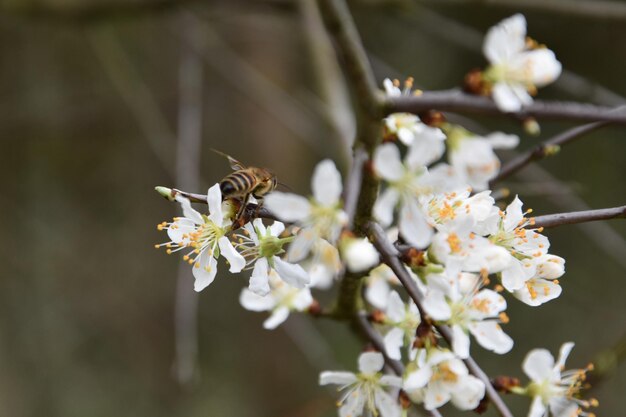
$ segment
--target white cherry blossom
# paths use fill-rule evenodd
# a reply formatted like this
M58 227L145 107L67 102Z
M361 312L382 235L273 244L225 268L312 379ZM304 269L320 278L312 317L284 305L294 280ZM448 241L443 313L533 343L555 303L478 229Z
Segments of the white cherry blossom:
M379 256L378 252L372 244L367 238L346 237L342 237L339 244L340 252L342 259L345 261L348 271L353 272L363 272L379 264Z
M480 345L487 349L499 354L503 354L509 352L513 346L513 340L501 329L499 322L508 322L508 317L503 313L507 306L505 299L494 291L482 288L483 279L476 274L462 273L453 266L449 266L443 274L432 274L427 277L428 287L424 302L425 309L433 318L450 326L453 333L452 347L455 354L464 359L469 357L470 343L468 332L472 334Z
M262 220L257 218L251 223L245 224L242 232L233 235L235 247L247 261L248 268L253 266L253 270L249 284L249 289L256 294L263 296L270 292L269 280L271 275L275 275L291 286L301 289L310 283L310 278L307 273L300 265L287 262L281 259L278 255L284 252L283 246L294 238L280 238L281 233L285 230L284 224L278 221L266 228Z
M288 250L288 259L293 262L297 262L306 258L315 242L321 238L328 240L332 245L336 242L342 229L347 224L347 214L341 209L342 204L340 198L342 190L341 176L333 161L325 159L316 166L312 179L313 198L309 200L299 195L275 191L266 196L264 200L264 205L281 220L288 222L294 222L303 227Z
M466 219L448 230L436 234L428 251L429 256L433 261L446 265L453 263L460 265L460 270L466 272L485 273L489 274L503 271L509 267L513 259L508 250L493 243L488 239L478 235L472 231L474 226L472 219Z
M389 296L392 290L392 285L399 285L400 283L390 267L385 264L381 264L381 265L371 270L366 279L365 299L374 307L382 310L386 308L389 300Z
M416 330L421 321L419 311L414 303L411 299L406 305L402 300L396 291L391 291L388 298L387 306L385 312L385 324L390 325L391 329L385 334L384 339L385 350L390 358L397 360L401 360L401 347L406 346L411 347L415 338Z
M586 372L591 369L591 365L584 369L575 369L564 372L564 364L575 343L569 342L561 346L558 359L555 361L551 353L545 349L535 349L528 353L523 363L523 370L532 381L526 389L526 394L533 398L528 417L569 417L591 415L584 411L592 406L597 406L598 402L594 399L584 400L579 398L579 393L585 384Z
M432 228L428 223L423 210L422 204L430 199L435 191L431 183L426 166L442 155L422 150L423 142L415 142L409 149L403 163L400 157L400 153L397 147L390 143L384 144L376 149L374 157L374 166L379 176L387 183L387 187L379 197L374 205L373 212L384 228L392 224L396 206L400 205L399 222L400 234L410 243L419 248L425 247L429 244L433 234Z
M547 254L533 260L536 266L536 272L534 277L530 278L521 289L514 291L514 296L523 302L531 306L537 306L559 297L562 291L561 287L558 280L564 273L564 269L565 259L551 254Z
M358 360L359 366L359 373L327 371L321 373L319 380L320 385L334 384L340 386L339 390L345 390L344 396L338 401L340 417L354 417L361 416L366 408L372 415L384 417L401 417L401 408L397 400L388 393L384 388L402 388L402 378L395 376L381 374L384 364L383 354L376 352L366 352L361 354Z
M471 410L477 407L485 392L485 386L479 379L469 374L465 364L450 351L437 348L417 349L415 360L407 367L403 387L413 402L423 403L425 409L432 410L440 407L450 401L458 408L462 410Z
M264 328L269 329L274 329L287 319L291 311L297 311L302 312L309 308L314 301L308 288L299 289L295 287L288 285L282 280L270 273L271 290L267 295L263 296L244 288L240 295L240 303L246 309L252 311L270 311L271 315L263 324Z
M539 233L540 230L534 230L526 227L533 225L533 219L524 217L526 213L522 211L523 202L517 197L508 205L505 212L501 212L496 209L492 215L484 222L483 230L489 234L489 241L509 251L512 256L512 261L508 268L503 270L501 275L503 287L511 292L522 289L528 280L536 276L538 262L535 260L547 254L550 244L547 238Z
M493 84L492 96L498 107L505 112L512 112L519 111L523 106L531 104L533 100L530 93L534 93L537 87L541 87L551 83L557 79L561 72L562 67L552 51L544 47L530 48L526 38L526 21L523 15L517 14L502 21L488 31L483 46L483 53L492 65L484 72L484 78Z
M183 217L176 217L172 223L163 222L159 226L159 230L166 230L171 241L156 246L164 246L168 248L168 254L186 249L189 251L182 258L192 266L192 270L195 280L194 287L195 291L200 291L212 283L217 273L217 260L221 254L227 259L230 265L230 272L235 273L241 271L245 265L245 260L234 248L226 236L231 228L231 221L228 215L224 215L221 193L219 184L215 184L208 191L207 196L209 216L203 215L191 207L190 201L186 198L179 195L175 198L182 205Z
M472 226L487 219L492 213L495 202L489 191L485 191L471 196L471 189L463 189L463 190L447 192L439 194L432 198L428 203L426 212L428 217L429 223L434 224L438 230L443 231L454 229L455 226L469 221Z
M476 135L461 127L455 127L448 130L447 146L448 160L462 180L468 184L476 191L481 191L489 188L489 181L498 174L500 167L500 161L493 149L513 149L519 144L519 137L515 135L496 132L483 136Z

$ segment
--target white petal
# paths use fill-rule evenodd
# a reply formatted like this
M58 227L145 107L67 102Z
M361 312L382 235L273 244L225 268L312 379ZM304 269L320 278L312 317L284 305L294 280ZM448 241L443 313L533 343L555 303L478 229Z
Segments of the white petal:
M489 317L495 317L499 313L506 309L507 305L505 298L493 290L487 289L483 289L473 297L470 306L472 312L471 317L474 319L481 319Z
M274 223L268 227L272 236L278 236L285 230L285 226L282 222L278 221L274 221Z
M554 365L554 359L550 352L545 349L535 349L529 352L524 360L522 367L527 376L533 381L540 382L552 376Z
M305 289L299 290L291 302L291 308L299 311L303 311L311 306L313 299L310 290L307 288L303 288Z
M215 184L208 190L207 197L208 204L209 210L209 219L218 226L222 226L223 222L222 201L221 189L219 184Z
M418 248L425 248L430 242L434 232L416 203L409 201L402 206L399 225L401 233L408 243Z
M373 214L379 221L383 227L389 226L393 221L393 214L397 203L399 199L399 194L397 190L391 187L389 187L378 197L374 205L373 210Z
M451 393L446 390L442 388L443 384L440 383L432 384L427 388L424 400L424 408L428 410L432 410L441 406L449 401L451 397Z
M514 342L502 329L498 323L494 321L484 321L470 324L469 329L481 346L498 354L503 354L508 352L512 349Z
M448 320L451 316L451 310L450 306L446 300L444 292L436 289L429 289L423 303L425 309L432 318L436 320Z
M389 284L385 279L378 277L370 278L369 279L369 283L366 289L365 296L368 302L376 308L381 309L385 309L387 305L387 300L390 292L390 288Z
M359 357L358 361L359 371L364 374L374 374L378 372L383 369L384 363L384 358L382 354L378 352L363 352Z
M485 395L485 387L484 383L474 376L467 375L458 383L457 388L452 393L451 401L456 407L462 410L472 410L476 408Z
M343 247L342 254L347 267L350 272L360 272L365 271L379 264L379 253L367 238L348 238L348 242Z
M256 294L263 296L267 295L270 291L269 280L269 267L268 262L266 258L259 258L255 263L253 271L250 278L249 285L249 289Z
M550 254L546 254L548 255L544 255L538 259L536 273L538 277L548 279L555 279L560 277L565 273L564 267L565 261L563 258Z
M403 345L404 339L404 331L398 327L394 327L386 334L383 340L386 352L388 356L392 359L397 360L401 360L401 349Z
M453 335L452 346L454 353L461 358L465 359L469 357L470 346L470 342L469 335L458 325L452 325L452 331Z
M555 81L561 73L562 69L561 63L556 58L554 52L546 48L540 48L524 52L517 57L512 63L512 65L522 69L529 82L533 84L537 87L541 87L549 84Z
M387 304L386 315L390 322L395 323L399 323L403 321L405 317L405 313L406 309L405 305L401 298L397 292L393 290L389 292L389 297L386 304Z
M189 242L189 238L187 237L189 233L195 231L196 227L195 228L196 223L192 220L188 218L177 218L170 227L167 228L167 232L168 236L173 242L181 244L185 244Z
M502 271L502 284L507 291L512 292L521 289L524 285L527 280L527 276L525 271L520 261L514 259L508 268Z
M508 134L500 132L494 132L484 137L490 144L492 148L497 149L512 149L518 146L520 140L518 136L513 134Z
M545 417L546 412L546 408L544 404L543 403L541 396L536 396L534 398L529 411L528 417Z
M492 92L493 99L500 111L505 112L516 112L520 110L522 106L522 103L516 94L513 90L510 85L504 82L499 82L494 85Z
M441 157L445 151L445 135L440 129L428 127L418 134L409 149L405 161L406 164L412 172L418 171L420 167L425 167L441 158Z
M263 323L263 327L269 330L274 329L284 322L288 317L290 312L287 307L280 307L273 311L273 312L269 318Z
M244 288L240 294L239 300L241 305L246 309L252 311L266 311L270 310L274 308L276 304L274 297L270 295L264 297L254 293L248 289Z
M388 143L380 146L376 149L374 156L374 166L379 176L388 181L397 181L403 176L404 168L400 157L400 153L397 147L394 144Z
M299 265L290 263L284 261L278 257L273 258L276 271L283 281L296 288L303 288L310 283L310 278L306 271Z
M192 269L193 274L195 279L194 286L194 290L198 292L202 290L212 283L214 279L217 272L217 261L213 256L208 254L210 252L206 250L201 254L198 267L194 265Z
M517 14L502 21L495 26L489 29L483 45L483 53L490 62L495 64L507 61L512 57L523 50L525 46L526 26L526 21L523 15Z
M357 390L347 397L342 405L339 410L340 417L352 417L361 416L363 412L364 404L365 406L366 396L359 390Z
M401 417L401 408L397 400L392 397L382 389L377 389L374 394L374 401L376 406L380 413L381 417Z
M181 205L184 217L188 218L196 224L203 224L204 220L199 212L192 208L190 201L186 198L177 194L176 199Z
M530 306L538 306L543 304L560 296L562 289L560 285L552 281L537 278L528 280L522 288L514 292L514 296L521 301Z
M218 241L219 246L221 255L225 257L228 261L230 265L229 271L232 273L237 273L241 271L246 265L246 260L240 253L236 251L232 244L226 236L222 236Z
M306 258L310 251L313 245L318 238L313 229L309 228L306 228L299 231L294 240L290 245L288 250L287 259L291 262L298 262Z
M301 196L289 193L275 191L265 196L263 203L265 207L283 221L290 222L300 221L310 216L311 206L308 200Z
M312 180L312 189L314 197L321 205L330 206L337 204L339 200L342 190L341 176L333 161L329 159L319 162L315 169Z
M341 385L348 385L353 383L357 381L357 377L354 373L348 372L325 371L320 374L319 381L319 385L326 385L330 384Z
M428 383L433 374L431 366L424 366L415 371L409 373L405 379L403 386L404 390L410 391L421 388L425 387Z
M380 380L379 380L381 385L385 386L389 386L398 388L402 388L403 384L403 382L402 378L397 376L393 375L386 374L386 375L381 376Z
M568 357L575 344L572 342L567 342L562 345L560 349L557 361L555 365L555 366L559 371L563 368Z

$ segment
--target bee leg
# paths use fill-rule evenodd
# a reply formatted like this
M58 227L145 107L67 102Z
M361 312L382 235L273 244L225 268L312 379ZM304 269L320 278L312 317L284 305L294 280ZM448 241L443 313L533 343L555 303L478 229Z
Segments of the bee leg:
M248 220L246 214L247 214L247 210L246 210L248 203L250 195L251 194L246 194L242 200L234 222L237 226L239 228L243 227L243 226L247 221Z

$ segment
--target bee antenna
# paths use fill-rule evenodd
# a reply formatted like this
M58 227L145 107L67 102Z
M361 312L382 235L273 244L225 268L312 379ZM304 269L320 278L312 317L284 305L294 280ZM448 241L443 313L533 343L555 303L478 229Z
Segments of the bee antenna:
M293 191L289 186L281 182L277 182L278 185L283 187L289 191Z

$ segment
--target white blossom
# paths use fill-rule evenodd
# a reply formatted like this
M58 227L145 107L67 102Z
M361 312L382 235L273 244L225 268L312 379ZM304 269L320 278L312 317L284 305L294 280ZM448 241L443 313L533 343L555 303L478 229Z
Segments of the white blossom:
M363 272L379 264L379 254L370 241L366 238L343 237L340 242L339 246L342 259L345 261L347 269L351 272Z
M401 408L397 400L388 393L384 388L400 388L402 384L402 378L395 376L381 374L384 364L383 355L377 352L366 352L361 354L358 360L359 364L359 373L326 371L321 373L319 380L320 385L335 384L340 386L340 390L346 390L342 398L338 401L340 417L356 417L362 415L365 408L375 416L388 417L401 417Z
M342 228L347 224L347 214L342 210L340 198L342 190L341 176L333 161L326 159L318 164L312 178L312 184L313 198L309 200L299 195L275 191L266 196L264 200L264 205L281 220L288 222L295 222L302 227L295 240L291 245L288 252L288 259L293 262L297 262L306 258L315 242L321 238L328 240L332 244L336 243Z
M157 246L166 246L169 254L186 249L190 250L184 255L183 259L193 266L192 270L195 280L194 287L195 291L200 291L212 283L217 272L217 260L221 254L230 262L230 272L235 273L241 271L245 265L245 260L234 248L225 235L230 231L231 222L229 215L225 215L223 211L221 193L219 184L215 184L208 191L207 196L209 216L203 215L191 207L190 201L186 198L179 195L175 198L182 205L183 217L176 217L172 223L163 222L159 226L160 230L166 230L171 241Z
M275 275L271 275L270 278L271 289L268 294L262 296L249 290L244 288L240 295L240 303L245 309L253 311L270 311L271 315L263 324L264 328L269 329L273 329L285 321L288 317L291 311L304 311L310 307L313 301L309 288L299 289L286 284L283 280L278 279Z
M500 161L493 149L510 149L516 147L519 142L519 137L515 135L495 132L485 136L475 135L465 129L458 127L449 132L447 141L449 162L463 181L471 186L474 190L481 191L489 188L489 181L498 174L500 167Z
M547 254L550 244L548 239L537 231L526 227L533 225L533 219L524 218L526 213L522 211L523 202L517 197L508 205L505 212L500 212L496 209L492 215L484 223L483 228L489 235L489 241L509 251L512 261L508 267L502 271L501 277L504 288L511 292L522 289L527 281L536 276L538 262L537 259Z
M507 306L505 299L494 291L489 289L482 289L483 279L476 274L462 273L453 266L448 266L444 274L432 274L427 277L428 287L424 302L425 309L434 319L450 326L453 334L452 348L455 354L464 359L469 357L470 343L468 332L472 334L480 345L487 349L499 354L503 354L509 352L513 346L513 340L501 329L499 322L508 322L508 317L503 313Z
M432 410L440 407L450 401L458 408L462 410L470 410L477 407L485 392L485 387L482 381L469 374L465 364L450 351L436 348L417 350L415 360L408 367L404 382L403 387L413 402L422 403L427 410Z
M401 360L401 347L406 346L411 347L415 339L416 330L421 321L419 311L414 303L411 299L406 305L402 300L396 291L390 291L385 312L385 324L390 325L391 329L387 331L383 339L386 351L389 357L396 360Z
M597 406L597 399L583 400L579 398L579 392L585 386L586 372L591 369L591 365L585 369L575 369L564 372L564 364L575 343L569 342L562 345L556 363L550 352L545 349L535 349L528 353L523 363L523 370L532 381L526 389L526 393L533 398L528 417L547 417L551 415L555 417L570 417L589 415L583 410L593 406Z
M525 105L530 105L533 101L530 93L534 93L537 87L541 87L551 83L557 79L561 72L561 65L552 51L544 47L530 49L526 39L526 21L523 15L517 14L502 21L488 31L483 46L483 52L491 64L484 74L485 79L493 84L492 96L498 107L505 112L513 112L518 111Z
M256 294L263 296L269 293L270 289L269 280L272 275L277 276L291 286L301 289L310 283L310 279L306 271L299 265L282 260L278 255L284 252L283 246L293 238L279 238L285 227L283 223L276 221L270 226L266 228L262 220L257 218L252 222L244 225L243 231L234 235L235 247L247 261L248 268L253 266L253 270L249 284L249 289Z
M391 285L399 285L400 283L390 267L385 264L381 264L381 265L371 270L366 279L366 285L365 296L366 300L376 308L381 309L386 309L391 291Z
M432 227L428 223L423 209L422 204L430 199L435 191L431 183L426 166L441 156L422 149L424 143L420 141L415 143L409 148L406 158L402 161L397 147L390 143L384 144L376 149L374 157L374 165L378 174L387 184L387 189L379 196L372 211L383 227L391 226L396 206L400 205L399 226L400 234L411 244L420 248L426 247L430 243L433 233Z

